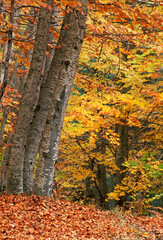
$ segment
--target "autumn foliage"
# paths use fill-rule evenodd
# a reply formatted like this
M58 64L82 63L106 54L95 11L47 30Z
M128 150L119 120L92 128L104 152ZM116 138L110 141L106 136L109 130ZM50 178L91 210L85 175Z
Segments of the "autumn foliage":
M161 1L126 0L90 0L88 4L87 25L85 36L73 86L71 91L63 126L58 160L55 166L55 173L51 185L57 196L51 199L37 196L13 195L9 196L5 195L0 196L0 233L3 239L112 239L161 239L162 231L162 208L163 190L162 186L163 178L163 155L162 106L163 102L162 83L162 22ZM52 16L46 53L40 79L31 106L31 118L28 126L25 130L31 127L36 113L40 111L39 101L40 93L44 88L51 60L56 50L66 46L66 43L56 45L60 35L60 30L67 29L67 24L61 29L64 16L74 11L83 15L80 1L53 1L52 7L43 0L33 1L28 0L20 1L13 1L4 0L2 6L2 10L0 14L0 54L1 60L0 71L1 83L0 94L1 98L0 111L0 169L1 173L0 186L0 191L5 192L6 176L10 151L20 103L23 93L27 88L26 81L30 67L40 9L48 9ZM59 77L63 73L61 84L70 66L66 58L62 62L59 58L57 73ZM34 172L31 183L35 179L39 156L37 148L37 159L33 158ZM21 146L23 150L28 145L24 142ZM79 48L74 44L73 49L75 52ZM146 214L153 217L139 217ZM58 193L60 197L65 200L58 200ZM137 213L137 218L130 214ZM108 211L96 210L94 207ZM49 107L51 99L50 100L45 108ZM49 92L50 98L54 93ZM42 136L45 131L45 126L42 132ZM90 205L86 207L81 204ZM64 36L68 36L66 31ZM114 211L109 209L119 209Z
M98 205L105 198L104 206L109 200L123 201L128 206L132 207L139 206L139 211L144 212L154 200L162 199L162 131L161 126L162 120L162 105L163 101L161 77L162 73L161 64L162 66L162 44L160 41L161 33L160 16L160 6L144 4L139 1L119 1L115 2L99 1L94 2L90 1L87 23L88 25L84 45L80 56L78 69L69 102L65 119L60 148L60 159L57 164L56 179L63 192L73 199L88 202L94 199L93 203ZM113 183L114 176L119 176L118 182Z
M89 0L88 7L81 5L87 1L64 0L58 1L5 0L0 2L0 82L0 194L0 239L46 239L106 240L127 239L140 239L161 240L163 235L162 198L163 200L162 175L163 168L162 137L162 109L163 99L161 78L162 74L162 22L161 1L127 0ZM42 126L38 140L39 149L35 149L34 157L25 165L25 153L32 147L26 139L30 139L31 127L41 107L40 102L43 103L44 119L40 117ZM33 182L39 183L39 173L45 183L46 194L54 197L42 197L41 186L38 195L33 195L34 191ZM62 131L58 161L54 164L53 157L57 158L59 141L63 117L65 96L70 96ZM38 43L42 40L42 46L32 70L31 66L32 52L37 44L36 36L40 36ZM37 32L41 19L45 21L47 28L41 28L50 33L45 43L41 31ZM78 51L83 43L82 50L78 62L78 56L70 58L71 53ZM52 75L50 83L55 82L49 89L47 94L48 85L47 83L49 68ZM31 100L29 111L23 112L23 107L19 107L23 101L25 108ZM72 89L70 94L70 86L75 74L77 61L78 65L76 75ZM12 193L16 190L24 194L14 195L7 195L6 190ZM30 70L36 74L32 79L29 74ZM39 161L41 157L46 157L46 163ZM53 110L49 114L47 109L50 105ZM45 9L49 16L48 21L44 14ZM69 33L76 37L69 39ZM36 71L38 61L40 72ZM87 28L85 22L86 11L87 15ZM23 114L18 116L19 108ZM64 16L66 24L62 26ZM48 143L52 151L48 152ZM26 116L21 123L21 116ZM31 97L28 89L33 91ZM52 135L49 129L55 130ZM50 141L57 144L53 147ZM15 189L19 183L21 188ZM56 63L50 68L51 62ZM50 125L51 119L56 120ZM57 105L51 105L52 101ZM37 125L34 134L38 130ZM50 134L46 135L46 129ZM55 55L56 61L52 60ZM41 60L41 49L43 49ZM43 174L47 177L45 181ZM26 178L30 170L30 175ZM50 164L49 169L46 165Z

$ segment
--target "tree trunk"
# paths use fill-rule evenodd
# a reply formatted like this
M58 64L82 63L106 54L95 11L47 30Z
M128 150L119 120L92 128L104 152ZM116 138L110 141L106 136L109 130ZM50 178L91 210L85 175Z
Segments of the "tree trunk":
M98 190L97 188L99 195L99 200L100 206L104 209L106 209L107 205L105 201L107 196L107 186L106 171L106 166L102 164L98 164L97 169L98 167L96 174L98 185Z
M10 85L18 90L21 95L23 92L27 76L25 73L20 76L18 73L18 70L21 70L22 72L27 69L26 68L24 62L19 62L15 56L12 60L14 62L13 69L12 73L9 80ZM31 41L31 38L34 42L35 36L34 32L35 34L37 27L37 25L33 23L31 19L29 17L28 20L27 26L25 30L26 33L27 31L27 36L30 36L29 41ZM19 8L15 10L15 14L14 19L15 19L14 24L14 28L16 29L20 15L20 10ZM14 55L20 56L24 55L21 47L20 46L14 49ZM31 60L33 51L32 42L31 44L31 48L25 53L27 54L29 59ZM30 16L34 15L34 8L31 8L29 11L29 16L32 15ZM37 17L34 19L38 21L38 17ZM13 37L14 39L15 35L13 32ZM23 38L22 41L23 43Z
M42 195L52 195L53 189L54 169L55 163L58 157L58 150L61 132L65 113L67 104L76 70L77 64L83 41L85 30L86 25L85 24L87 8L87 0L82 0L82 13L75 9L66 13L64 21L61 32L61 56L58 56L58 60L60 64L54 65L53 61L51 68L55 67L57 69L59 65L59 71L56 75L54 69L51 76L55 79L56 84L53 97L47 119L45 128L43 132L43 136L40 148L39 157L36 172L34 188L34 193Z
M4 46L4 50L6 47L6 50L4 52L5 55L4 59L5 57L4 64L4 69L2 64L1 81L2 85L0 91L0 100L1 100L3 96L7 85L9 81L9 76L10 64L12 52L12 40L13 30L11 26L10 29L8 31L8 38L7 47ZM11 7L10 16L9 20L11 25L13 25L14 17L14 0L11 0Z
M126 159L128 159L128 126L126 125L118 125L117 128L117 132L119 136L120 142L115 154L115 162L117 166L119 169L120 170L116 171L115 178L115 184L121 184L121 182L125 176L124 169L125 171L125 167L121 165L123 164ZM118 205L122 206L125 200L125 197L120 197L120 200L118 201Z
M1 169L0 176L1 176L0 183L0 192L4 190L5 188L5 171L6 161L4 159L4 152L3 148L4 150L3 143L3 138L5 130L5 126L7 121L8 111L8 109L5 109L3 113L3 119L1 120L0 131L0 164L1 168L0 169Z
M51 64L54 55L54 49L51 49L50 53L50 57L48 56L47 55L44 64L44 74L41 81L41 86L39 86L38 99L35 110L32 122L29 129L27 139L25 151L24 163L23 176L23 191L25 192L29 192L33 187L33 177L35 162L36 157L38 152L39 144L41 140L41 136L46 120L52 97L53 92L54 90L55 82L51 77L51 71L53 71L52 67L49 72L49 69ZM57 57L61 55L60 48L56 50L55 56L54 58L59 58ZM49 36L49 42L54 41L54 37L52 33L50 33ZM58 22L56 18L56 20L52 19L53 24ZM53 11L54 13L56 9L54 6ZM57 43L61 44L60 39Z
M7 173L7 193L10 194L12 193L17 194L23 192L23 174L24 154L24 150L26 142L27 135L31 119L32 110L33 108L33 104L35 100L35 95L39 82L44 59L47 46L49 29L51 16L51 12L46 8L41 8L39 17L39 21L36 35L34 49L32 57L30 69L28 75L26 82L26 87L23 94L18 115L12 146ZM51 4L51 0L47 0L47 4Z
M34 189L34 193L41 195L47 195L52 196L53 192L53 188L54 170L55 163L58 157L58 150L62 128L63 120L65 113L66 107L66 103L68 100L69 95L64 86L61 92L60 87L56 89L57 97L56 95L54 100L53 98L53 103L50 105L53 105L50 110L48 116L45 128L44 129L42 140L39 153L39 157L36 172L35 182Z

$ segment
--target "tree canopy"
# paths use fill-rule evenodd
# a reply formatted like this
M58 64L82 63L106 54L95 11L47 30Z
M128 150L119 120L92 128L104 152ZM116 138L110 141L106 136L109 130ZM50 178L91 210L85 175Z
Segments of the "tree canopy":
M1 82L0 97L1 101L0 118L1 187L1 191L12 193L33 192L40 195L53 195L54 191L59 191L67 198L98 206L107 209L118 204L127 208L136 206L143 214L154 202L156 206L161 206L163 157L162 148L162 104L163 100L162 89L162 22L161 1L127 0L102 0L60 1L42 0L32 1L28 0L12 1L5 0L0 2L0 36L0 53L1 59L0 72Z

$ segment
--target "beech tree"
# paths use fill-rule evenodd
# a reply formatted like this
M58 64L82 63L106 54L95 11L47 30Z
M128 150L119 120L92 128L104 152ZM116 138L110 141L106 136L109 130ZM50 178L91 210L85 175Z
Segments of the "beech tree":
M87 0L81 1L82 7L82 12L74 9L66 14L63 23L60 36L59 43L61 46L60 50L58 50L61 54L55 53L51 66L53 69L59 62L60 66L57 73L53 70L52 74L49 70L49 76L55 80L55 87L51 104L43 133L42 140L40 146L39 155L36 172L35 181L34 192L37 194L41 194L48 195L52 194L53 187L54 173L54 168L58 155L58 151L63 122L67 104L69 97L75 74L77 66L79 56L83 42L86 25L85 26L87 7Z
M10 159L8 160L7 181L7 193L19 193L23 192L23 175L24 153L24 149L26 142L27 135L32 115L33 105L35 100L35 96L39 82L43 65L43 63L45 56L45 52L47 47L48 39L49 28L50 26L51 12L48 7L45 8L42 7L40 11L39 20L35 40L35 44L32 56L31 64L26 82L26 87L23 94L17 119L14 135L12 142L12 146L11 150ZM51 4L51 1L47 1L48 6Z
M28 144L26 147L26 153L25 160L29 165L31 169L28 179L26 182L28 185L27 190L32 189L33 180L33 176L34 164L38 149L41 138L42 129L43 132L42 142L40 146L39 160L38 160L36 173L35 180L35 193L43 193L43 183L48 171L48 176L53 183L53 177L49 177L54 175L54 162L57 161L53 159L55 153L55 158L57 158L58 147L59 143L59 137L61 132L65 110L73 81L81 48L83 42L85 29L85 25L87 5L87 1L83 0L82 2L82 7L81 12L75 9L67 8L63 22L60 35L52 61L45 84L41 92L40 99L36 109L35 115L31 127L31 131L28 138ZM55 119L55 115L57 115L57 128L55 134L55 138L53 135L53 142L50 150L49 148L50 140L50 135L54 134L53 129L52 122L54 118ZM44 167L46 158L47 155L51 163L49 167ZM36 187L36 185L40 185L42 187ZM56 151L53 144L55 143ZM47 183L50 188L51 184ZM36 188L40 188L40 190L36 190ZM49 109L49 114L47 118L47 116ZM42 177L42 179L37 179Z
M87 1L85 0L79 2L73 1L61 2L59 6L56 4L57 7L56 12L59 10L63 19L62 11L65 14L61 28L58 42L55 47L55 52L50 67L45 62L46 51L49 46L53 48L54 46L48 44L49 40L49 30L53 33L56 39L58 34L50 26L54 6L51 0L45 2L43 1L33 2L27 1L25 5L16 3L16 8L24 8L26 14L28 8L35 7L38 17L31 19L33 21L38 21L36 33L34 41L34 46L30 66L20 104L14 133L10 146L6 149L9 154L7 162L7 166L6 189L8 194L15 193L28 192L32 190L33 186L33 178L35 162L43 131L45 136L50 138L50 132L46 133L47 129L47 123L52 129L56 136L53 136L53 141L57 142L55 150L51 152L51 162L54 155L57 156L59 141L59 137L61 133L64 115L74 77L80 52L84 37L87 8ZM45 179L46 172L47 170L50 171L50 179L54 174L54 170L51 166L48 170L47 168L40 171L40 175L43 174ZM55 131L51 122L55 115L57 116L57 128ZM3 96L8 81L5 81L1 89ZM38 170L41 166L42 162L40 161L37 166ZM36 173L35 182L35 186L38 182ZM63 113L58 118L58 111ZM42 192L38 192L36 189L36 193L44 194ZM42 91L39 92L40 86ZM44 78L42 75L44 70ZM49 182L45 185L49 186ZM48 194L48 188L46 194Z

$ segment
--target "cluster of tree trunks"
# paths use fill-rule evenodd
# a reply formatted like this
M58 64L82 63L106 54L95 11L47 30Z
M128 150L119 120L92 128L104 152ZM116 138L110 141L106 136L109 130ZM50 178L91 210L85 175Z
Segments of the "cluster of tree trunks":
M37 28L35 38L34 49L32 55L31 63L28 75L25 84L20 105L14 134L11 139L13 144L8 152L6 182L6 190L8 194L14 193L15 194L32 191L37 194L44 195L52 195L53 191L54 168L58 153L58 149L63 122L67 104L77 66L77 64L83 41L85 33L86 24L85 24L87 12L87 0L81 0L81 9L72 8L65 12L58 43L56 45L55 51L50 64L45 64L47 44L50 37L49 31L52 15L51 8L45 7L41 7L39 15ZM5 77L6 71L5 69L3 84L1 89L0 96L2 99L8 79L8 77ZM39 152L35 177L33 178L36 157ZM52 6L52 0L46 0L47 6ZM43 68L46 74L46 78L41 76ZM8 41L8 49L11 48L10 41ZM7 57L11 55L11 50L9 49ZM48 73L45 67L49 68ZM11 20L12 22L12 13Z

